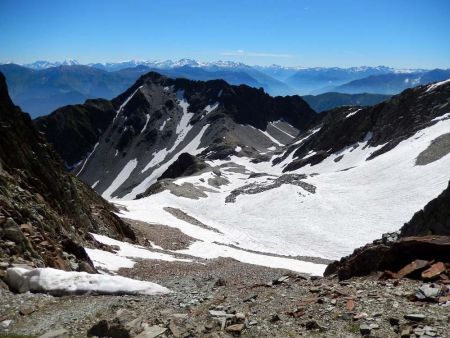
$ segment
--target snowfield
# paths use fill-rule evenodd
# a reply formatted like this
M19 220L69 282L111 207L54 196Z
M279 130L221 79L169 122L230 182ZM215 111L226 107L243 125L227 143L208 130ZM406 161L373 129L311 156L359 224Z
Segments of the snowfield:
M366 159L379 147L366 147L370 132L364 141L335 153L317 165L303 167L293 173L309 175L304 181L316 187L316 193L311 193L296 185L284 184L277 188L250 195L242 194L237 197L235 203L225 203L225 199L233 190L250 183L261 185L269 183L277 176L281 176L286 160L273 167L270 162L251 163L249 158L233 156L230 161L209 161L212 166L224 165L229 162L245 166L248 171L273 175L248 178L248 173L244 174L221 168L221 176L231 183L214 188L207 183L209 178L214 178L215 174L211 172L175 180L176 184L189 183L212 190L206 192L207 198L194 199L176 196L167 191L138 200L119 200L127 208L120 215L132 219L169 225L199 240L182 253L204 258L232 257L243 262L268 266L287 268L296 271L317 274L323 273L325 265L303 261L302 256L318 257L328 259L337 259L352 252L356 248L380 237L383 233L396 231L429 201L444 190L450 178L450 154L426 165L420 166L415 164L417 156L429 146L432 141L441 135L450 132L450 119L441 118L436 123L397 145L394 149L371 160ZM180 220L164 210L164 206L177 208L207 225L220 231L216 232ZM138 186L130 197L143 190ZM333 161L339 156L343 158L337 162ZM157 178L152 173L152 180Z

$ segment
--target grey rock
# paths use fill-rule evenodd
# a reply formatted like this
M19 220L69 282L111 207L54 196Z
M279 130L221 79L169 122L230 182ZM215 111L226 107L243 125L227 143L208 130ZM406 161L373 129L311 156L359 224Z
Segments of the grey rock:
M240 334L243 329L245 328L245 324L234 324L227 327L226 326L226 331L237 334Z
M11 218L7 218L7 219L3 225L3 234L5 238L10 240L18 244L24 243L25 239L25 238L18 224Z
M433 298L438 297L441 292L441 288L434 284L424 284L416 291L416 296L418 299Z
M236 317L232 314L229 314L224 311L210 310L209 312L212 317L220 317L229 318L233 318Z
M56 330L51 330L40 336L37 338L64 338L69 337L69 334L67 330L63 329L54 329Z
M407 320L417 322L425 320L425 315L421 314L407 314L403 317Z
M20 314L26 316L24 315L29 315L33 313L35 310L34 306L22 306L19 311Z
M2 320L4 321L0 322L0 328L6 329L10 326L13 321L11 320Z
M254 301L257 297L257 294L254 294L244 299L243 302L250 302Z
M274 323L281 320L281 319L278 314L272 314L270 317L270 322Z
M153 325L153 326L145 328L141 333L136 336L136 338L153 338L157 337L167 331L167 329L157 325Z

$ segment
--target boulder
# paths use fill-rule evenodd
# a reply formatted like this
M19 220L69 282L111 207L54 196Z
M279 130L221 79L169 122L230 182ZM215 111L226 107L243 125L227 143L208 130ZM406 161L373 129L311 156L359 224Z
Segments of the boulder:
M406 237L389 244L370 244L355 250L353 254L343 258L338 262L331 263L326 269L324 275L327 276L336 272L340 280L347 279L356 276L363 276L378 271L397 271L404 267L415 259L425 260L429 261L434 260L443 261L448 260L448 252L450 252L450 236L421 236L419 237Z

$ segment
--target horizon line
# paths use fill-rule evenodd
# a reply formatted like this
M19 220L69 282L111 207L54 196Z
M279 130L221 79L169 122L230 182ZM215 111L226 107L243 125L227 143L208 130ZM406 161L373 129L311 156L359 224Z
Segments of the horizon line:
M172 59L171 58L165 59L130 59L118 61L98 61L86 63L80 62L74 58L67 58L67 59L51 61L50 60L40 59L34 61L22 63L16 62L11 60L7 61L0 61L0 64L13 64L26 67L38 62L44 62L60 64L56 66L62 66L63 63L70 61L75 62L81 66L90 66L96 64L119 64L128 62L153 63L160 63L169 61L174 63L185 60L188 61L193 61L197 63L201 66L211 64L216 64L222 62L224 63L239 64L252 67L265 67L267 68L272 67L291 68L300 70L303 69L307 69L322 68L331 69L335 68L340 69L363 68L387 68L397 70L431 70L440 69L445 70L450 69L444 66L440 67L425 68L421 67L393 67L380 64L375 66L364 65L344 66L305 66L299 65L285 66L273 63L269 65L253 64L249 64L239 61L224 60L220 59L213 61L202 61L195 59L188 58Z

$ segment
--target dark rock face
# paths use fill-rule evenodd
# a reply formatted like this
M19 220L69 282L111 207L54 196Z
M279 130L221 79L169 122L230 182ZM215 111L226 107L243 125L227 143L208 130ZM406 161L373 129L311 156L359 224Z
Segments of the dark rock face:
M362 141L366 139L368 147L384 146L372 153L369 160L392 149L402 141L410 137L420 130L434 123L433 119L448 112L446 106L450 91L450 82L439 86L431 91L427 91L429 86L421 86L406 90L386 101L372 107L343 107L319 114L315 120L311 122L310 128L319 128L321 129L296 148L294 155L294 161L284 168L285 172L295 170L307 164L315 164L320 162L331 154ZM313 151L317 154L302 161L302 159L309 151ZM300 134L297 139L302 139L306 134Z
M411 220L400 229L402 237L410 236L433 235L441 235L450 236L450 181L448 187L436 198L431 201L421 210L415 213Z
M211 167L202 160L195 156L191 155L187 153L182 153L175 162L171 164L168 168L158 179L159 180L167 178L171 178L172 179L184 176L189 176Z
M110 101L100 99L95 100L88 100L82 105L66 106L58 109L49 115L38 118L34 121L37 128L45 134L47 141L53 145L55 149L65 161L66 166L70 168L81 159L85 157L92 149L102 133L110 123L115 115L115 111Z
M101 233L118 238L129 237L133 239L134 235L128 226L111 212L115 209L82 182L64 171L60 159L35 128L29 116L16 107L9 97L4 77L0 72L0 240L0 257L11 257L12 261L28 261L37 266L47 266L69 270L74 268L63 255L63 249L75 256L79 263L86 262L93 267L80 244L86 244L90 239L89 231ZM10 241L14 244L2 245L6 241ZM65 241L66 245L61 245Z

